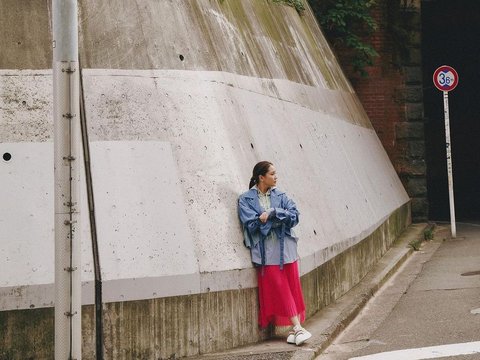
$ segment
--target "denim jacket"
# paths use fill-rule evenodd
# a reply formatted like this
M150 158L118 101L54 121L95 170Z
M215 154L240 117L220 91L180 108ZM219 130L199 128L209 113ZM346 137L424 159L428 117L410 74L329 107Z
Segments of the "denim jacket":
M262 265L265 265L264 242L267 236L270 231L275 231L280 243L280 267L283 268L283 252L285 235L296 239L292 228L299 222L299 213L294 202L288 198L286 194L276 188L271 189L270 196L270 202L273 209L266 223L262 223L259 218L262 213L267 210L262 208L259 201L256 187L240 195L238 202L238 209L239 217L243 227L244 243L246 247L251 248L260 243L260 247L262 254Z

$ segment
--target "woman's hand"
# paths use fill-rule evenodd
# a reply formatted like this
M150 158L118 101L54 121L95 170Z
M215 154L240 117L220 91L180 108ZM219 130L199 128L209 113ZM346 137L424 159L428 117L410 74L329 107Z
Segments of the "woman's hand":
M263 212L259 217L259 218L262 223L266 223L268 219L269 215L269 213L267 212Z

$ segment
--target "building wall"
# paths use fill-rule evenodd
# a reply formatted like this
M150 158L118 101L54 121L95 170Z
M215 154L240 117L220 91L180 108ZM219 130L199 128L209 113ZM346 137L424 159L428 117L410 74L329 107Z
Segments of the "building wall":
M400 8L400 12L393 16L395 21L404 22L403 28L411 31L411 38L405 49L395 44L394 38L389 30L389 22L392 22L392 11L387 8L392 1L382 0L377 3L373 9L372 15L379 25L377 30L366 40L371 43L379 55L374 61L373 66L366 68L368 76L362 77L355 73L348 63L348 57L346 52L340 49L337 53L339 60L368 115L374 128L378 135L404 186L412 200L412 216L414 221L425 221L428 217L428 207L426 173L426 160L424 130L423 96L421 62L421 30L420 1L406 2L411 5L406 8Z

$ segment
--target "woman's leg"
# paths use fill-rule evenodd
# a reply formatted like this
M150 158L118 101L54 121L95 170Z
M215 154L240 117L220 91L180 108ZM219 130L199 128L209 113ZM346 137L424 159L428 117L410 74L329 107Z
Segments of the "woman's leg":
M295 316L290 318L291 321L294 326L294 328L299 327L301 326L300 321L298 316Z
M310 333L305 329L302 327L300 321L299 316L295 316L290 318L291 321L293 325L293 329L289 334L287 338L287 343L299 345L303 344L303 343L311 337L311 333Z
M294 343L297 345L301 345L312 336L308 331L301 326L301 321L304 320L305 312L305 308L298 271L298 264L296 263L292 263L287 272L289 280L289 286L296 303L298 314L290 318L290 320L293 326L293 331L289 335L287 339L287 343Z

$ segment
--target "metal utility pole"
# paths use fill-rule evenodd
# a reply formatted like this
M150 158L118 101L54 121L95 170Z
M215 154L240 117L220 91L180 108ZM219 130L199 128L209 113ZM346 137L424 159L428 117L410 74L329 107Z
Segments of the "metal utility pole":
M55 360L81 360L81 270L80 251L81 240L79 203L80 191L80 174L81 134L79 110L78 34L77 0L52 0L53 24L53 89L54 111L54 158L55 206Z

